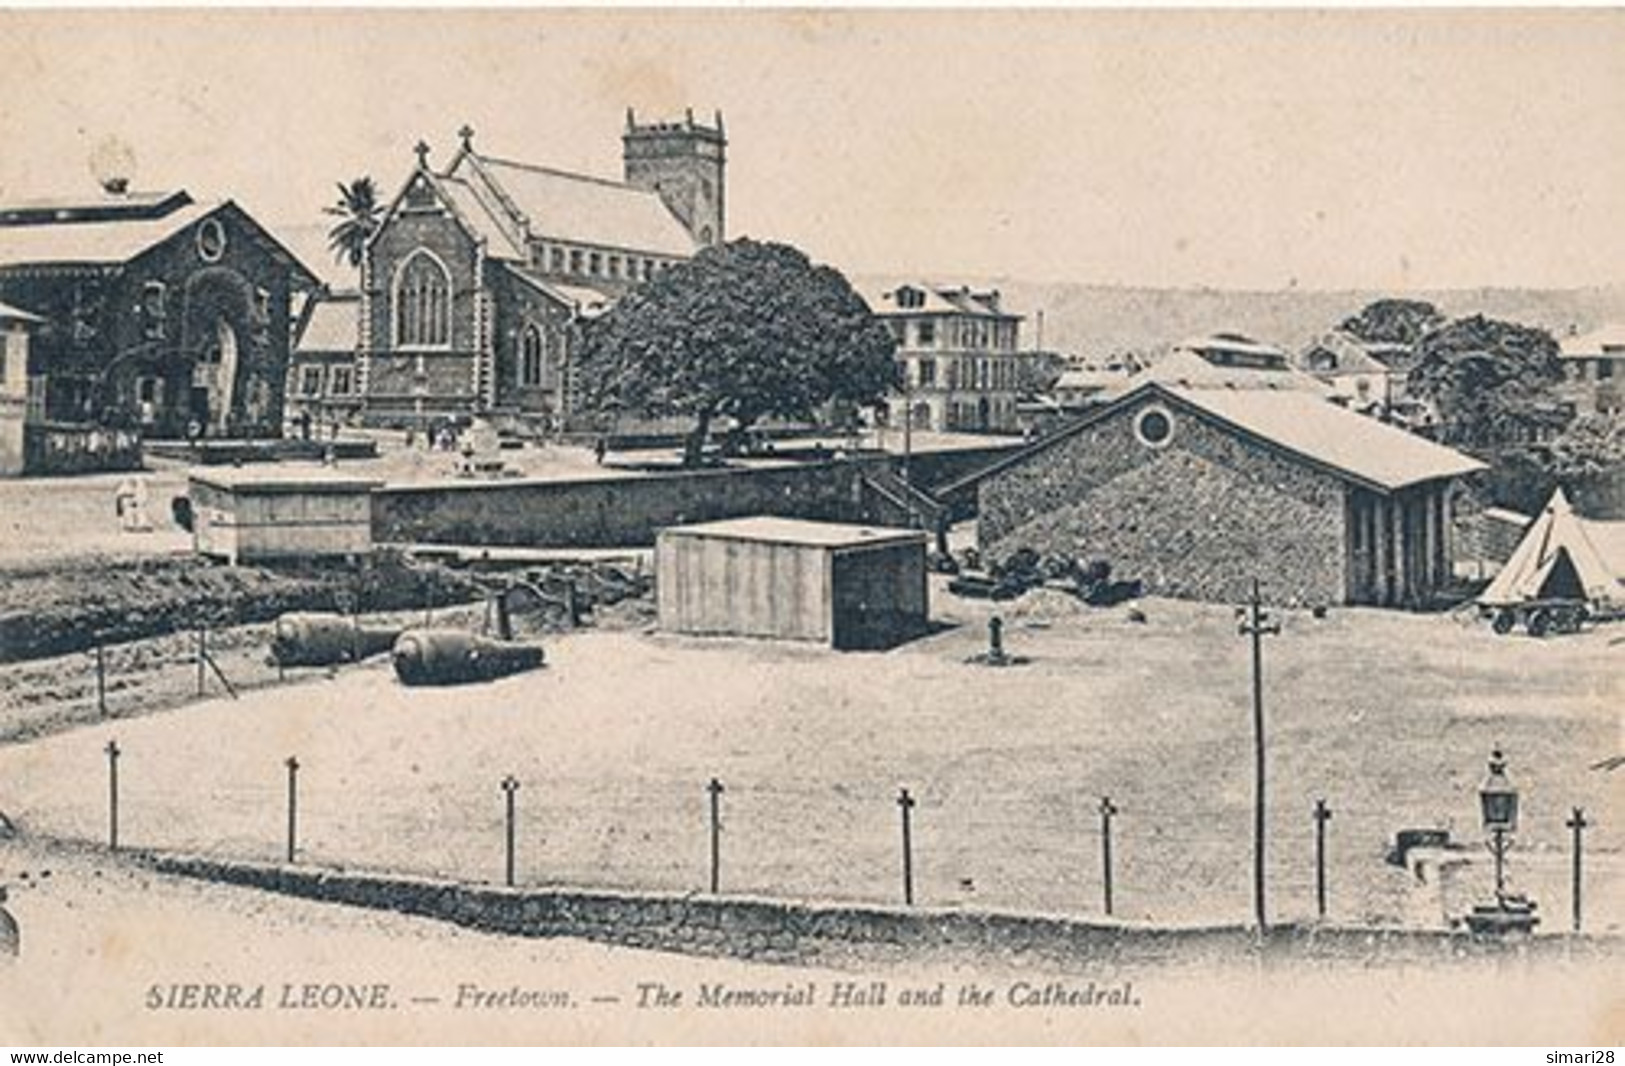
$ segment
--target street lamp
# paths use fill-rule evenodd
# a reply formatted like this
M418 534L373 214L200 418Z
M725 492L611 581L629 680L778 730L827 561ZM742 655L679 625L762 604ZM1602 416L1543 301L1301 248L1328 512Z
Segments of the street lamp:
M1516 831L1519 799L1519 794L1506 776L1506 758L1500 749L1494 749L1489 759L1487 776L1479 789L1483 825L1490 838L1488 846L1495 860L1495 885L1497 903L1505 905L1504 857L1510 846L1510 835Z

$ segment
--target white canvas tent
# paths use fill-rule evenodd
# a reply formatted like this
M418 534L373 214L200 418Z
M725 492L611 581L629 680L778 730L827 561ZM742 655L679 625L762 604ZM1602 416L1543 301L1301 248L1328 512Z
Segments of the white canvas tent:
M1605 603L1625 602L1625 522L1591 521L1577 516L1562 490L1558 488L1501 570L1478 599L1486 606L1510 606L1538 599L1559 598Z

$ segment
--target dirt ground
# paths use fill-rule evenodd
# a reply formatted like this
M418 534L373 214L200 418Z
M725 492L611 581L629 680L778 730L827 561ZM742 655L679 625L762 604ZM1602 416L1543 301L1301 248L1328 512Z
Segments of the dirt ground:
M1161 924L1245 921L1250 914L1251 755L1247 650L1228 607L1153 600L1141 604L1146 621L1045 596L997 607L938 595L936 614L949 628L889 653L841 654L810 646L588 630L550 640L548 668L480 687L403 690L382 663L0 750L0 806L31 833L93 841L105 836L105 741L121 744L121 838L131 846L267 859L283 849L284 758L300 757L301 855L310 862L406 870L477 881L500 875L502 775L520 778L520 871L522 880L689 890L706 878L705 781L724 781L723 881L727 889L779 897L892 901L899 897L897 788L912 790L916 896L928 904L1098 915L1101 897L1099 797L1109 794L1120 812L1114 823L1116 916ZM1313 800L1329 801L1330 919L1342 923L1441 926L1441 900L1382 857L1400 828L1450 828L1485 885L1475 795L1491 747L1504 746L1524 798L1524 818L1511 866L1514 887L1534 893L1552 930L1565 926L1570 807L1588 810L1588 928L1625 929L1620 778L1589 767L1620 750L1620 633L1605 628L1550 642L1498 637L1448 617L1347 609L1320 620L1293 612L1265 650L1270 752L1270 911L1277 920L1313 918ZM993 609L1007 614L1006 645L1029 663L1000 670L969 664Z

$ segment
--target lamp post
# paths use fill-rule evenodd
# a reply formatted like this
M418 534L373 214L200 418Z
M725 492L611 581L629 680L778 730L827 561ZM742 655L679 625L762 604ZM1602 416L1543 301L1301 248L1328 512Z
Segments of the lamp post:
M1506 775L1506 758L1499 748L1492 751L1488 763L1488 774L1479 790L1483 826L1490 837L1488 846L1494 858L1495 893L1497 905L1504 908L1506 903L1504 858L1510 847L1510 838L1517 828L1519 795Z

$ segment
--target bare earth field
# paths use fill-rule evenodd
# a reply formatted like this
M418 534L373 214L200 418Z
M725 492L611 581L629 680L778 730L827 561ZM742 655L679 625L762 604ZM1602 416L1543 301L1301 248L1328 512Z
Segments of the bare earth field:
M1108 793L1121 812L1114 825L1117 918L1162 924L1237 923L1249 917L1251 776L1246 649L1227 607L1148 600L1145 624L1042 595L1005 607L1009 648L1032 661L1000 671L968 664L992 607L939 596L936 616L958 626L884 654L840 654L809 646L582 631L552 641L545 671L468 689L404 690L381 662L300 683L0 749L0 807L31 834L96 842L106 837L106 740L121 744L121 840L134 847L272 860L283 850L285 757L299 756L302 861L401 870L478 881L502 876L502 776L518 776L520 880L683 890L703 887L706 871L705 781L724 781L723 888L776 897L892 902L900 898L896 788L906 785L920 803L914 814L916 898L929 905L1088 915L1100 913L1099 797ZM1321 795L1330 802L1330 917L1338 923L1438 927L1462 905L1381 860L1399 828L1448 826L1479 860L1476 791L1489 749L1504 745L1525 801L1512 884L1540 899L1548 930L1566 928L1569 808L1589 811L1587 928L1617 934L1625 921L1620 778L1587 767L1621 749L1619 633L1605 629L1547 642L1500 637L1445 617L1346 609L1320 621L1294 612L1266 650L1271 782L1271 917L1313 918L1311 805ZM1489 889L1482 861L1465 880Z

